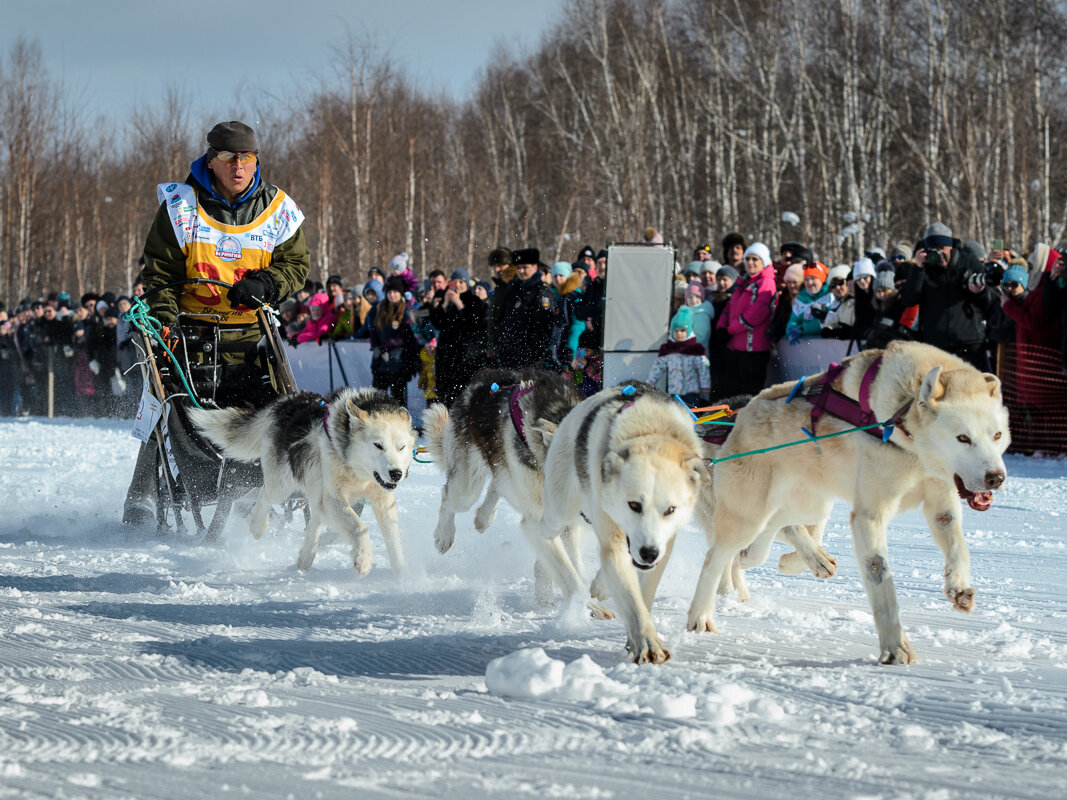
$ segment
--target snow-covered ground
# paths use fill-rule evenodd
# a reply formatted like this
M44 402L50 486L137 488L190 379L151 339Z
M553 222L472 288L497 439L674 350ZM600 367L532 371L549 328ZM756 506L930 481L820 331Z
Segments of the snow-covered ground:
M827 548L838 556L840 574L828 581L776 574L777 548L766 565L750 572L751 602L720 601L720 636L685 633L686 611L704 553L702 532L685 529L657 599L653 617L675 658L663 667L626 664L620 623L589 621L578 608L543 609L533 600L532 557L507 506L484 536L461 516L456 545L443 557L432 546L441 479L431 465L417 465L399 491L401 528L412 574L395 581L372 517L376 568L360 581L340 543L324 544L310 573L296 571L299 528L275 529L253 543L241 519L231 518L222 548L203 547L193 538L134 536L117 521L137 446L126 422L3 419L0 433L0 797L80 798L572 797L1067 798L1067 463L1011 456L1007 487L986 514L964 510L979 606L970 617L954 611L942 595L942 560L918 513L900 517L891 526L890 554L907 632L922 661L914 667L879 666L873 622L852 555L845 507L837 505L827 532Z

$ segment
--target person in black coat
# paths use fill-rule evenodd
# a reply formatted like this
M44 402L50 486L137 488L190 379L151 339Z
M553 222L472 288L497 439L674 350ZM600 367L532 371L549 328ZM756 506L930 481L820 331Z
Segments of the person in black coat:
M543 367L552 331L555 298L551 289L543 282L538 265L540 253L535 249L513 251L513 262L516 269L516 277L512 282L499 289L502 314L498 340L497 355L500 367L506 369L520 369L526 367Z
M997 298L984 283L984 265L973 253L961 249L959 240L952 237L951 229L941 223L934 223L927 228L922 248L917 254L916 265L901 290L901 297L904 307L918 304L921 340L958 356L984 372L989 368L984 346L985 334L985 317Z
M429 320L438 332L435 362L435 390L439 400L450 407L459 396L475 373L484 365L487 342L486 312L485 303L471 290L469 274L466 269L460 268L453 271L440 303L435 301L430 305Z

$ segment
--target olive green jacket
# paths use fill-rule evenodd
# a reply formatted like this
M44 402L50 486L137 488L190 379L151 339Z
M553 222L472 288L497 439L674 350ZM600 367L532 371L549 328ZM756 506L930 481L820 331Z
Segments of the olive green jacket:
M186 256L178 245L165 204L160 204L145 242L143 279L146 292L158 287L187 277ZM302 226L293 236L278 245L272 253L270 265L266 269L274 280L277 295L271 302L277 304L304 286L310 269L310 259ZM223 224L237 226L249 224L267 208L278 192L278 187L260 181L251 194L232 207L208 191L190 173L185 182L196 189L200 206L211 218ZM181 287L156 292L147 299L151 313L164 324L173 324L178 312L178 300Z

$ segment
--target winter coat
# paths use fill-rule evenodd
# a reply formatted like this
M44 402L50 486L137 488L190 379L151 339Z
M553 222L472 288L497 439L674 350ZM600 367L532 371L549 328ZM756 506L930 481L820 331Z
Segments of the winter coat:
M324 293L317 293L309 300L309 307L318 307L322 309L322 313L317 319L313 316L308 319L304 327L296 336L294 340L297 344L310 341L316 341L320 343L327 337L336 320L336 316L328 296Z
M196 190L198 203L212 219L225 225L240 226L249 224L265 211L278 193L278 188L262 181L259 166L247 191L230 204L212 189L206 154L191 164L191 172L184 182ZM161 203L156 213L144 247L145 266L143 272L146 291L187 277L187 258L176 239L166 205ZM302 226L288 239L276 246L272 253L269 266L265 268L274 281L276 296L272 301L280 301L303 287L309 272L310 261ZM151 313L164 324L172 324L178 311L179 288L156 292L150 299ZM259 337L258 331L253 331L255 338Z
M727 349L742 352L768 352L772 344L767 332L776 304L777 293L774 268L769 265L754 276L744 275L738 281L718 325L729 333Z
M666 375L666 393L680 395L695 394L701 397L709 397L711 388L710 367L704 348L694 337L690 337L682 342L668 341L659 348L658 355L649 373L648 382L655 385L662 376Z
M919 326L922 341L950 352L982 344L985 337L984 317L996 300L989 288L975 294L967 287L975 274L984 272L982 266L975 256L954 247L947 266L914 268L900 291L903 305L919 305Z
M1035 345L1052 349L1058 349L1060 345L1060 321L1057 314L1042 301L1040 288L1025 293L1021 299L1005 296L1002 305L1003 313L1015 322L1015 345Z
M554 297L552 333L549 343L546 361L552 368L561 370L573 360L578 349L578 344L581 333L585 330L585 320L577 317L582 298L582 276L577 273L572 273L560 289L551 286Z
M692 331L695 338L704 348L706 352L710 352L710 341L715 311L713 304L706 300L700 304L688 307L691 314Z
M406 267L404 271L399 273L393 273L392 276L401 278L405 285L405 290L411 292L414 296L418 297L419 282L410 267Z
M1053 312L1059 314L1060 320L1060 344L1061 360L1065 368L1067 368L1067 272L1062 272L1055 278L1048 276L1043 280L1040 289L1042 300L1047 308Z
M580 334L578 346L588 351L602 349L603 343L606 296L606 276L601 275L590 281L588 285L584 290L576 313L581 320L589 323Z
M406 381L415 375L419 368L419 352L422 348L415 339L410 312L406 311L397 327L380 328L375 322L375 318L383 307L383 303L377 303L366 320L370 323L371 369L373 374L393 376L401 375Z
M539 272L535 272L527 281L517 278L508 285L502 297L503 310L497 346L497 354L500 367L507 369L520 369L524 367L543 367L551 338L555 297L551 289L543 283Z
M485 365L485 355L487 347L487 334L485 318L486 304L468 289L458 297L464 308L459 309L452 303L434 303L429 308L428 321L437 331L437 345L435 359L436 380L435 386L437 397L449 405L456 399L476 372Z
M815 304L826 308L825 317L820 321L821 327L820 333L824 337L847 339L855 337L856 303L855 298L850 294L838 300L831 292L816 300Z
M790 319L786 329L786 334L790 335L792 331L799 330L799 336L819 336L821 332L821 322L810 313L812 305L829 294L829 289L825 281L817 294L813 296L805 288L801 288L797 297L793 302Z

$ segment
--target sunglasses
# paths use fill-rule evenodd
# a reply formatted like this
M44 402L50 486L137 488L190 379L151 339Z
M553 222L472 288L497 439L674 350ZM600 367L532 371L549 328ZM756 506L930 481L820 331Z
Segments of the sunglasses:
M1007 281L1009 282L1002 282L1001 285L1002 288L1007 290L1012 291L1022 285L1016 282Z
M224 163L229 164L235 161L245 164L254 162L257 157L258 151L235 152L229 151L218 151L215 157Z
M829 288L835 288L843 286L846 284L846 280L838 278L830 281L829 284Z

